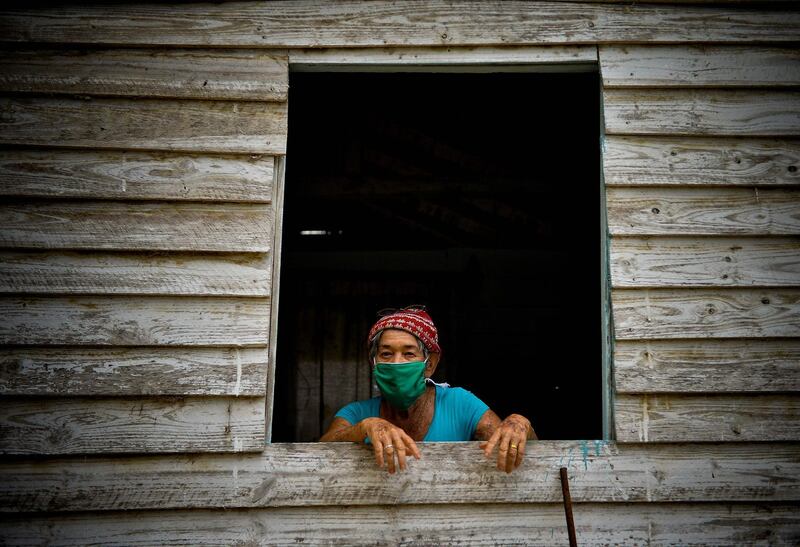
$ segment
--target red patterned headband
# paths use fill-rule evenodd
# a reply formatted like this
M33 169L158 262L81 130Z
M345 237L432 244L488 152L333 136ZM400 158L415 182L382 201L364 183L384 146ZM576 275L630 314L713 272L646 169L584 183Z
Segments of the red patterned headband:
M430 316L425 310L419 309L402 309L380 318L373 326L370 330L368 337L368 343L373 339L378 332L388 328L392 328L402 330L410 333L419 338L430 352L441 353L441 349L438 340L438 332Z

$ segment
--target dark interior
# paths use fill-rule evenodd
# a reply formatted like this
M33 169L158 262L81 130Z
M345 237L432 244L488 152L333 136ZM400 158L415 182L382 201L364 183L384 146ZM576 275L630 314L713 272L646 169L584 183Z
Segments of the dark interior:
M514 411L529 417L541 439L602 439L599 105L599 81L596 72L538 73L337 73L291 73L273 436L273 441L316 441L341 405L374 394L366 352L366 334L379 309L424 303L439 328L443 356L434 379L471 390L502 417Z

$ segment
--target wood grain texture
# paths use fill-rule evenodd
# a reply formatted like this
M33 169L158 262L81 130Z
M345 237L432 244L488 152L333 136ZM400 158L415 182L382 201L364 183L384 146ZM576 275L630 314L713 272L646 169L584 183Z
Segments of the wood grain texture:
M800 91L750 90L690 90L686 89L650 90L604 89L603 94L605 129L607 134L714 136L778 136L793 137L800 136Z
M617 289L612 292L612 301L615 335L620 340L668 339L796 337L800 336L800 289Z
M150 346L154 345L225 346L262 346L267 344L269 329L270 303L268 298L101 296L79 296L71 297L49 296L15 297L0 297L0 343L19 345L103 345Z
M10 201L0 207L0 246L8 248L187 251L269 252L272 242L272 227L273 211L269 205L255 204L219 204L187 203L74 201L62 202L38 201Z
M680 287L800 287L800 238L739 238L717 237L692 238L688 237L617 237L610 240L610 262L612 286L616 288Z
M5 398L0 409L0 453L7 455L145 453L261 451L264 446L264 398L188 398L83 399L79 398L59 399L38 399L28 398Z
M278 326L279 303L281 294L280 288L283 229L283 220L285 189L285 173L286 157L277 157L275 164L275 183L273 187L273 196L272 200L275 213L275 223L273 232L274 238L272 258L272 276L269 341L273 342L269 345L269 355L266 379L267 388L266 393L266 427L265 438L268 443L272 441L272 431L276 377Z
M198 156L163 153L88 150L80 151L57 149L0 149L0 196L138 200L188 201L271 202L274 158L270 156Z
M168 545L361 545L485 545L489 544L551 546L568 544L563 509L560 504L454 504L436 505L294 508L211 511L151 511L53 516L0 516L0 526L7 541L15 545L39 544L44 538L63 546L105 545L109 546ZM800 518L797 504L785 503L741 504L672 504L666 503L626 504L602 504L586 503L574 508L577 534L581 546L630 545L673 545L694 546L747 544L796 545L800 539Z
M78 43L110 44L275 47L323 47L424 45L535 44L629 42L800 42L800 16L793 10L766 11L752 8L665 6L578 4L547 2L504 1L487 8L484 2L472 1L453 3L442 0L417 0L399 3L384 1L365 4L357 0L330 2L311 0L287 4L235 2L222 5L192 4L175 5L141 4L116 5L113 11L96 6L14 9L7 9L0 20L0 36L11 42Z
M64 348L18 347L0 349L0 392L4 396L129 396L192 395L215 396L264 396L266 388L267 348L166 348L150 347L116 348L90 348L70 347Z
M800 397L793 395L745 395L721 394L717 395L649 394L638 395L618 394L614 401L616 439L620 442L651 442L764 441L800 441Z
M608 214L608 226L612 235L739 235L755 236L776 235L800 235L800 193L797 189L755 188L729 188L723 189L691 188L607 188L606 199Z
M691 185L750 186L795 185L800 184L800 140L785 140L738 138L706 138L639 136L621 136L609 135L603 139L603 165L604 181L607 186L630 185Z
M548 65L557 64L561 66L576 63L598 63L597 50L596 46L576 45L570 46L485 47L474 48L464 47L424 48L349 48L297 49L289 51L289 58L293 70L303 70L315 66L330 68L342 65L365 65L369 66L382 65L401 66L432 65L436 66L472 64L491 65Z
M104 96L125 96L266 101L285 101L288 94L288 62L286 52L255 51L251 50L109 49L63 50L19 50L5 51L0 63L0 91L20 93L47 93Z
M26 458L5 459L0 465L0 508L7 512L122 510L140 509L307 506L493 503L561 503L559 467L568 467L573 501L577 503L600 502L634 502L797 501L800 497L800 445L793 443L618 444L601 441L542 441L531 443L524 465L510 475L497 471L482 455L477 443L423 443L421 460L412 460L406 473L391 475L376 467L370 447L348 443L272 444L262 454L70 458L33 460Z
M269 254L253 253L244 254L150 253L50 252L0 252L0 293L53 294L176 295L199 296L269 296L271 291L271 258Z
M123 149L226 153L285 154L287 103L102 98L92 99L0 97L0 144L99 149Z
M603 86L607 88L616 87L753 87L758 86L779 87L800 85L800 53L794 48L727 46L712 46L614 45L599 47L599 56Z
M673 341L617 341L614 350L614 385L617 393L689 393L800 392L800 340L699 340L693 341L677 340Z

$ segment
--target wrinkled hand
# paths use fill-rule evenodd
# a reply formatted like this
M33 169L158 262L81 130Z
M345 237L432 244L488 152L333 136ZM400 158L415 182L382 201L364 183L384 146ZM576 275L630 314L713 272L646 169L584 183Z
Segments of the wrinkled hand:
M523 416L516 414L511 414L499 425L490 438L479 445L486 457L490 458L494 449L498 448L496 469L509 473L520 465L524 457L525 447L529 432L533 430L529 420Z
M381 467L387 466L389 474L393 474L398 467L401 471L407 468L406 457L409 453L419 460L421 456L419 450L413 439L400 428L381 418L366 418L359 423L362 432L371 439L377 465Z

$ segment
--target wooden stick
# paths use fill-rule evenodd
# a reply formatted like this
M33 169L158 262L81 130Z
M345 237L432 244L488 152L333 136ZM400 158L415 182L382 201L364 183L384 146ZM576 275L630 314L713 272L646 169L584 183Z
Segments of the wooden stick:
M569 482L567 468L561 466L560 471L560 475L565 513L567 524L570 547L577 547L576 535L573 518L571 498L569 488Z

